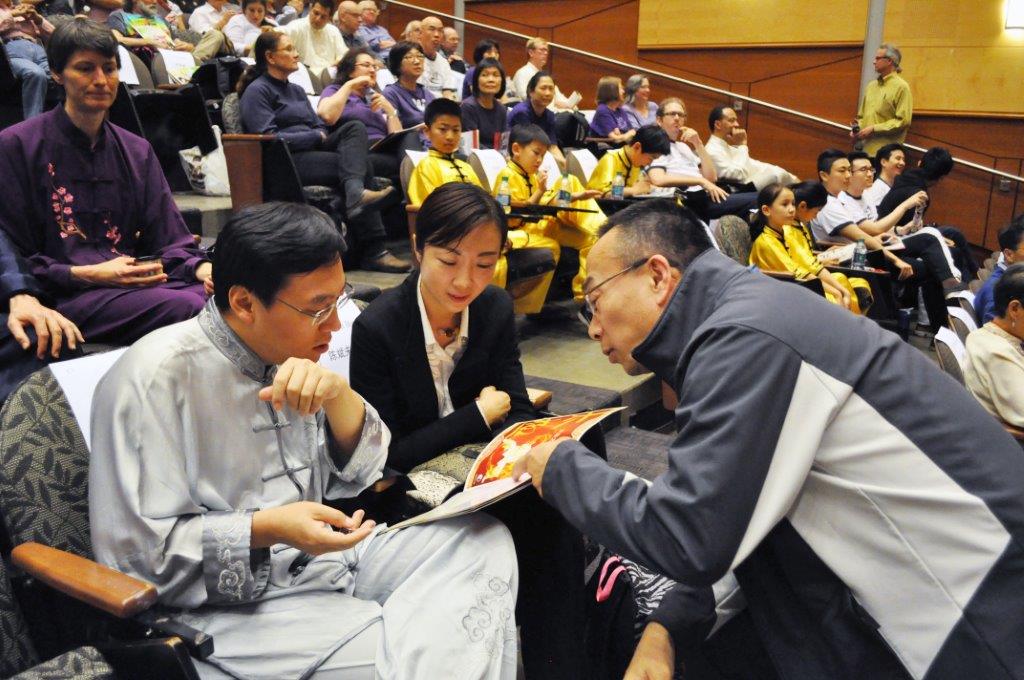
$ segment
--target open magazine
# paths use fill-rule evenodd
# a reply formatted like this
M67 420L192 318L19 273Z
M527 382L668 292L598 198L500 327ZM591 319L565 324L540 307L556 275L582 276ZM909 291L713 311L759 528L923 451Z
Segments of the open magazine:
M381 533L396 531L406 527L470 513L497 502L530 484L529 478L518 482L512 478L512 470L515 463L533 447L558 438L568 437L578 440L592 427L608 416L625 408L615 407L575 414L549 417L513 424L494 437L475 459L465 480L462 491L450 497L432 510L385 528Z

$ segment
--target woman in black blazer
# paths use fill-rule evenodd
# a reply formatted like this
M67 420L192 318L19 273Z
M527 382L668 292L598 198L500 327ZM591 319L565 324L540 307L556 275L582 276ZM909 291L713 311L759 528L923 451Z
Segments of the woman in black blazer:
M504 214L491 195L474 185L450 182L434 190L422 205L417 217L415 246L422 266L398 287L385 292L357 317L353 327L350 373L352 387L375 407L392 434L387 465L405 472L461 444L486 441L510 423L537 417L526 392L515 334L512 300L504 290L489 284L508 232ZM581 535L532 490L528 488L486 510L506 523L516 543L520 577L516 616L522 627L524 670L529 680L578 678L583 666L583 551ZM425 343L427 325L434 356L432 369ZM443 350L453 354L454 367L437 354ZM420 310L421 299L427 322Z

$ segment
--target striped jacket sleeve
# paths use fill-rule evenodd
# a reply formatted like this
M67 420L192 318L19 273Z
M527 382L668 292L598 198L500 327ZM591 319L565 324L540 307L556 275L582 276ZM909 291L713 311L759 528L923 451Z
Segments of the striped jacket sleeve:
M808 473L817 444L835 406L824 397L811 370L789 346L766 334L737 324L710 329L692 343L677 368L679 403L675 411L677 435L667 452L669 469L650 483L611 467L576 442L563 442L552 454L543 478L543 497L570 521L602 544L690 587L710 586L754 548L789 509ZM820 404L806 417L799 411L808 396ZM781 439L787 430L791 433L786 441Z

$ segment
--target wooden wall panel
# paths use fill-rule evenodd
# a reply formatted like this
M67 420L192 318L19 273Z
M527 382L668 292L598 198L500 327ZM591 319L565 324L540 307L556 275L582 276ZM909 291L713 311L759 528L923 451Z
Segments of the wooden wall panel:
M641 47L676 47L718 45L746 46L763 44L856 43L863 40L868 4L867 0L820 0L814 3L803 0L774 0L770 2L751 2L747 0L676 0L672 3L661 0L641 0L639 16L639 43Z
M911 84L916 106L919 110L967 112L997 112L1021 114L1024 110L1024 42L1019 34L1004 30L1006 0L887 0L885 39L897 44L903 52L904 75Z

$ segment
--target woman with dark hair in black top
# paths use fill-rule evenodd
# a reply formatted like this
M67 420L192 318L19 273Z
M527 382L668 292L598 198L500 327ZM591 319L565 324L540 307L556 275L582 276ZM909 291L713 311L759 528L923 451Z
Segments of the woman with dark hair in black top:
M384 292L355 320L352 333L351 386L375 408L392 433L387 465L406 473L457 446L470 443L485 443L508 425L537 417L527 395L516 337L512 301L506 292L490 283L507 234L506 217L494 199L483 189L463 182L439 185L423 202L416 219L415 248L421 267L396 288ZM521 624L525 673L529 679L577 679L583 667L583 548L581 535L530 488L485 510L505 522L515 540L520 573L517 620Z

